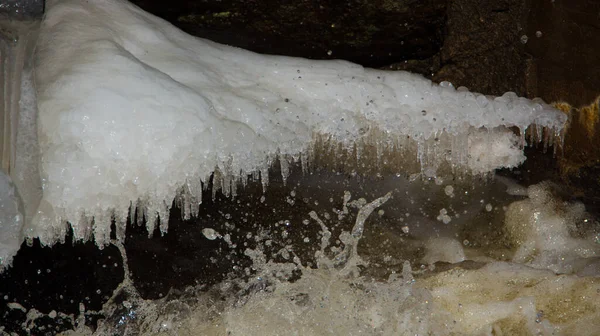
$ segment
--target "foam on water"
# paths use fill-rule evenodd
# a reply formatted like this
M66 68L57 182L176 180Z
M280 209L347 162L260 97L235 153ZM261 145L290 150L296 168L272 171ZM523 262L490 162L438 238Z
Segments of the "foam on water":
M532 186L528 188L528 199L511 204L507 210L507 233L518 249L513 258L514 262L526 263L535 267L547 268L560 273L569 273L577 271L579 260L600 256L600 249L593 239L584 240L572 237L572 232L576 232L577 228L573 224L583 220L585 212L584 204L578 203L572 204L564 202L558 202L552 195L552 190L550 185L546 183Z
M90 1L56 0L48 2L35 57L35 75L39 112L38 124L43 194L37 213L26 229L27 237L39 237L44 244L50 244L64 237L69 222L77 239L93 238L101 246L109 241L110 219L113 215L117 222L117 236L121 238L131 202L146 215L152 233L156 216L166 219L172 201L177 194L186 218L196 213L201 197L202 182L213 172L217 172L215 181L226 194L235 194L237 184L246 182L247 174L259 172L266 187L268 166L277 157L281 158L284 177L289 162L301 160L306 169L311 169L326 144L327 162L348 154L358 162L372 156L383 165L389 155L401 155L406 162L415 162L426 175L432 176L445 165L453 171L468 171L479 174L501 167L515 167L525 159L522 153L525 131L532 123L537 125L551 141L563 128L567 116L538 100L531 101L509 93L496 98L456 89L449 83L435 84L415 74L373 70L343 61L312 61L296 58L260 55L189 36L167 23L122 0ZM507 128L515 126L521 133L516 136ZM167 220L162 220L160 229L167 230ZM393 169L403 172L400 164Z

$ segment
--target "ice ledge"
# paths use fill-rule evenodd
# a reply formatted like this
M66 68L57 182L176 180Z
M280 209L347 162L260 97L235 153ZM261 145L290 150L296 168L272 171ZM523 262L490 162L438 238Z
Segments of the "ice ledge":
M217 169L224 174L223 184L227 190L233 189L232 179L257 171L265 171L272 158L301 159L308 165L318 148L316 138L325 137L349 150L355 144L371 143L377 151L395 150L403 155L412 151L412 158L424 171L433 172L446 162L454 169L483 173L499 167L514 166L525 160L522 151L525 129L535 123L550 142L562 132L567 116L539 100L527 100L510 93L494 98L455 88L449 83L436 84L412 73L373 70L343 61L315 61L286 57L261 55L189 36L162 20L144 12L127 2L118 0L92 1L57 0L49 2L37 49L35 82L38 98L43 197L36 218L28 224L26 234L50 245L66 233L66 221L70 222L78 239L94 237L100 245L109 242L110 216L117 218L118 235L122 236L130 202L138 202L150 219L157 214L166 219L171 201L184 188L185 202L200 202L200 180ZM509 132L508 127L518 127L521 137Z

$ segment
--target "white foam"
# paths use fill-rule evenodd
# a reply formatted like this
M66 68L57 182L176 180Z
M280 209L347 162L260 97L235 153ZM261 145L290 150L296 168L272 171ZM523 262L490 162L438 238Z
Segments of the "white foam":
M441 261L441 262L456 263L464 261L466 258L462 244L455 239L442 237L433 237L426 242L426 253L422 260L425 264L432 264Z
M43 196L38 212L27 231L28 237L39 237L43 243L50 244L66 234L65 221L69 221L77 239L95 238L99 245L108 243L111 214L115 216L120 238L130 202L139 203L148 218L152 233L155 214L166 220L171 201L178 192L183 193L182 202L186 218L194 214L201 199L201 180L217 169L220 173L215 180L227 193L235 191L235 177L244 180L247 173L259 170L265 178L269 162L278 154L287 160L301 158L304 165L310 164L315 134L320 134L347 145L375 136L376 149L394 146L417 147L418 153L413 154L427 172L434 173L443 161L458 169L482 173L501 167L513 167L524 160L518 140L506 127L516 126L523 133L530 124L537 124L558 135L567 117L542 102L519 98L512 92L496 98L455 89L448 83L438 86L420 76L401 71L393 72L373 70L343 61L313 61L296 58L262 55L192 37L125 1L115 0L95 1L49 0L38 46L36 61ZM167 221L163 220L161 230L166 230Z
M549 183L542 183L528 187L529 198L512 203L508 208L506 214L505 226L508 234L517 248L512 261L529 264L534 267L549 269L559 273L572 273L577 271L578 260L600 256L600 246L590 237L574 237L570 231L576 231L575 223L584 219L585 207L579 203L570 203L557 201L552 195L552 191Z
M415 287L430 289L435 308L441 316L451 316L458 335L496 335L517 334L540 335L594 335L598 329L598 315L600 311L594 297L599 289L596 279L575 276L557 275L546 270L537 270L523 265L499 262L493 262L477 270L454 269L417 282Z

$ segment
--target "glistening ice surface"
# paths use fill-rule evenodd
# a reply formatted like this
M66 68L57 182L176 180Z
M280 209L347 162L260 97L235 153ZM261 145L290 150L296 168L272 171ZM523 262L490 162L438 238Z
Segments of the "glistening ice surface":
M123 1L66 1L48 1L47 13L42 25L35 59L39 114L39 138L44 191L38 212L25 233L49 244L64 236L68 220L79 240L93 237L101 245L108 242L110 217L116 216L119 239L131 202L137 204L153 226L157 215L165 219L174 196L181 193L185 217L195 213L201 194L201 181L217 169L222 192L234 194L238 181L245 183L247 174L260 171L265 185L268 165L277 155L282 158L284 175L289 164L301 160L308 172L319 150L331 145L331 161L348 153L356 160L363 160L363 145L383 164L384 152L416 165L430 177L446 165L449 170L485 173L499 167L515 167L525 159L522 153L525 130L531 124L538 124L539 137L551 142L562 130L567 117L542 102L519 98L512 93L495 98L455 89L448 83L439 86L419 76L408 73L370 70L344 61L312 61L295 58L261 55L195 38ZM507 129L513 126L520 130L520 136ZM410 169L397 166L396 171L404 173Z

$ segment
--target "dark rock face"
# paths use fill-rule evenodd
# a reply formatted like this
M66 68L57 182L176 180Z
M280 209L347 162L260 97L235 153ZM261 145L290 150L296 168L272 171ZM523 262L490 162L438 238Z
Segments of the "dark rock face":
M400 60L417 59L426 59L438 53L442 44L448 2L444 0L430 0L426 1L408 0L397 1L389 0L366 1L362 0L292 1L260 0L193 1L181 0L171 1L167 7L162 1L148 0L133 0L142 8L166 19L190 34L210 39L217 42L233 45L261 53L297 56L315 59L343 59L372 67L384 66Z
M4 16L8 17L13 20L34 19L38 19L43 15L44 11L44 0L3 0L0 4L0 17Z
M499 95L511 90L519 95L524 95L525 83L524 79L526 55L520 38L524 33L524 29L529 8L523 0L482 1L456 0L450 2L447 15L448 19L446 28L448 33L445 37L443 47L440 54L441 67L432 79L436 81L449 80L457 86L462 85L483 93Z
M400 69L420 73L437 81L446 80L482 93L499 95L509 90L531 98L538 96L548 101L565 100L577 106L590 103L598 94L597 89L600 85L600 69L594 64L600 56L600 49L595 47L600 41L598 20L600 16L600 3L593 0L562 1L542 0L505 0L493 1L463 0L393 1L389 0L313 1L284 2L269 0L244 0L201 1L173 0L167 5L157 0L131 0L138 6L167 20L190 34L262 53L296 56L318 59L344 59L367 66Z
M528 89L528 94L540 96L548 101L565 101L576 107L580 107L591 103L600 94L600 68L597 63L600 56L600 2L593 0L559 1L534 0L531 5L526 32L529 37L529 42L526 46L527 53L531 54ZM536 37L536 32L541 32L541 37Z

